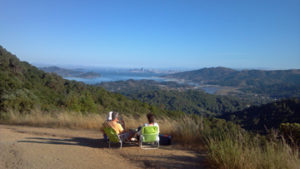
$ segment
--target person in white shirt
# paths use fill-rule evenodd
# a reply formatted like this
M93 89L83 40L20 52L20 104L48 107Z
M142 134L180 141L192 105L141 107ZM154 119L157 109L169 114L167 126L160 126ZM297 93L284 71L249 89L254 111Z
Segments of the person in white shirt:
M147 115L148 123L146 123L142 126L144 127L145 126L157 126L158 128L158 133L160 133L158 122L157 124L154 119L154 115L152 113L148 113ZM141 134L141 128L143 127L139 127L138 132L137 131L138 139ZM157 139L159 140L159 136Z

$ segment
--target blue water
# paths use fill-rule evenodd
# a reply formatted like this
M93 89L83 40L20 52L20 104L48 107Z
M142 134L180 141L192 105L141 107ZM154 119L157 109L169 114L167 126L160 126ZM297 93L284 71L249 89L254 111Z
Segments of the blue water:
M144 73L126 72L99 72L101 75L101 77L97 78L92 78L88 79L86 78L68 77L63 77L66 79L70 80L74 80L83 82L87 84L97 84L103 82L121 81L125 81L130 79L137 80L142 80L142 79L159 81L160 82L165 81L165 79L159 76L165 75L166 74L152 73Z
M91 78L87 79L87 78L68 77L64 77L65 79L79 81L83 82L87 84L98 84L102 82L103 82L124 81L132 79L133 80L144 80L142 79L149 80L154 80L159 82L170 81L170 79L167 79L160 76L166 75L167 74L159 73L139 72L140 73L121 71L122 72L114 71L96 71L101 74L101 77L97 78ZM215 94L219 89L218 87L212 86L204 86L202 87L197 84L189 82L188 84L192 86L197 86L203 90L207 93L211 94ZM185 83L187 82L183 82L177 81L179 83Z
M211 86L207 87L202 87L200 88L206 92L206 93L211 94L215 94L219 89L219 88Z

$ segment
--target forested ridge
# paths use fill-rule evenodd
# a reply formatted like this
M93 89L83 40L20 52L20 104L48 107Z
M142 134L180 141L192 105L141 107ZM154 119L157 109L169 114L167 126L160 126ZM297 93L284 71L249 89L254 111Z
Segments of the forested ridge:
M229 96L220 96L208 94L201 90L194 90L190 87L183 84L179 84L175 82L157 82L149 80L141 80L137 81L133 80L129 80L127 81L122 81L101 83L100 85L107 89L124 95L131 99L135 99L153 105L157 106L163 109L181 111L191 114L206 115L212 115L221 114L227 112L231 112L241 110L246 107L248 103L241 100L237 98Z
M227 120L233 121L240 125L244 128L248 130L263 132L270 129L279 129L281 123L300 123L300 102L299 98L289 98L291 99L286 99L266 104L259 106L253 106L249 108L239 111L230 113L226 113L218 117L223 118Z
M101 87L87 85L81 82L72 81L66 80L55 74L45 72L29 64L29 63L20 61L17 57L9 52L1 46L0 47L0 112L6 112L10 110L24 113L29 112L33 109L39 109L46 112L67 110L84 113L100 113L110 111L112 110L121 112L127 114L135 114L146 113L151 111L158 114L180 114L180 112L175 112L159 109L155 106L151 106L145 103L127 99L124 95L109 92Z

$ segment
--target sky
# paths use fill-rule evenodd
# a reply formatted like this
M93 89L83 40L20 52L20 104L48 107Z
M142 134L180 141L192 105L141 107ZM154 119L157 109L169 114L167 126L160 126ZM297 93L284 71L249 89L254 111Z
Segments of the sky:
M300 67L300 0L94 0L14 0L0 0L1 7L0 14L0 45L24 61L35 64L105 67L112 67L133 68L137 67L152 68L197 68L223 66L233 68L291 69Z

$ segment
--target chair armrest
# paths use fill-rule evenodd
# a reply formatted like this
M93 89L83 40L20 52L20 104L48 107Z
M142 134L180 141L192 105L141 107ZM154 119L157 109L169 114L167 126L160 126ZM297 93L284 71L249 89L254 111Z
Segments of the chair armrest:
M128 133L121 133L123 134L119 134L118 136L124 136Z

